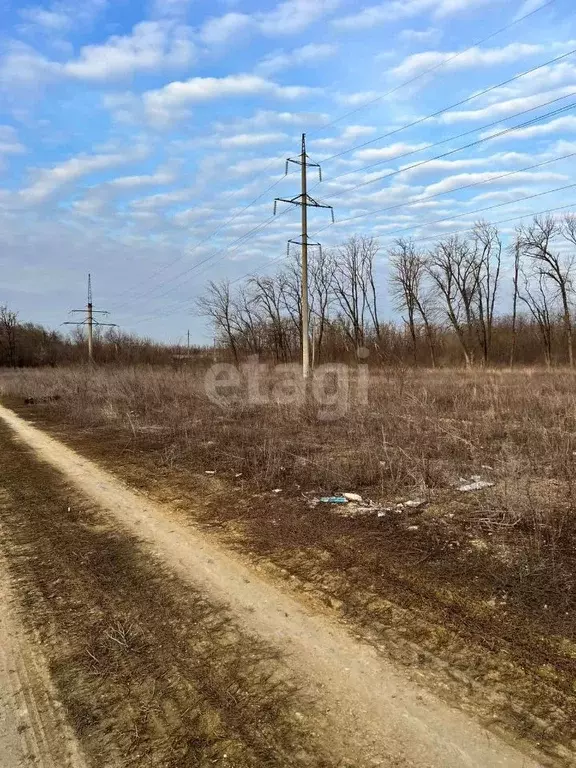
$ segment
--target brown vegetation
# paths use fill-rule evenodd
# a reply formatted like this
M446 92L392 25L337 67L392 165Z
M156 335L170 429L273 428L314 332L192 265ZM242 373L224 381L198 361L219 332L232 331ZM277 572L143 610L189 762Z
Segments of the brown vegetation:
M0 367L37 367L76 364L87 360L87 342L85 329L78 328L69 337L57 331L49 330L39 325L19 321L18 313L0 304ZM189 349L185 346L164 344L129 334L115 328L106 331L96 328L94 335L94 352L97 363L126 365L143 364L178 364L182 359L191 358L197 360L202 358L205 351L197 347Z
M155 368L118 370L62 370L3 375L1 389L17 405L24 397L47 398L33 415L128 480L224 532L261 562L273 563L303 587L324 596L398 661L427 670L427 682L435 678L441 692L462 702L471 696L479 712L519 728L558 756L564 754L558 744L571 745L576 704L572 683L575 671L575 549L576 378L571 370L425 370L402 368L374 371L368 407L353 404L342 418L325 422L311 401L301 407L279 405L213 404L203 391L203 374ZM352 490L384 507L415 497L427 499L422 508L345 516L342 508L308 504L319 495ZM456 490L459 479L478 474L496 485L467 495Z
M523 364L573 364L574 247L576 243L576 221L571 214L561 218L539 217L520 227L507 249L496 226L480 220L468 236L450 235L427 247L401 238L384 252L375 238L355 236L333 250L316 251L310 255L309 313L314 361L353 360L362 347L368 347L374 358L385 364L464 365ZM252 277L234 286L226 281L210 283L199 303L200 310L212 323L221 346L236 360L250 353L283 362L299 359L301 344L301 289L299 259L294 256L274 276ZM402 321L384 320L388 292ZM525 313L518 313L519 302Z
M222 608L173 576L130 535L114 528L100 511L67 486L58 473L38 461L27 448L13 440L6 425L0 425L3 462L2 485L2 534L0 546L18 589L21 616L46 656L60 698L91 765L148 768L207 768L216 764L248 768L270 766L327 767L334 764L307 732L307 703L275 672L276 651L239 629Z

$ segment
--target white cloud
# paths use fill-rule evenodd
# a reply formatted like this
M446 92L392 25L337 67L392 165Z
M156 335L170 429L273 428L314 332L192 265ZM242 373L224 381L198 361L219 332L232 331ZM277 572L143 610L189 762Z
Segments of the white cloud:
M42 32L55 33L63 33L75 28L84 28L92 23L99 13L103 11L108 5L108 0L84 0L80 3L73 1L57 0L47 6L34 5L21 8L18 13L24 22L20 30L28 34L38 29Z
M122 92L113 92L102 95L102 105L110 111L112 117L116 122L131 125L138 125L143 121L144 117L142 101L136 94L128 91Z
M186 114L185 110L189 105L224 98L238 98L250 96L264 95L278 98L297 99L311 92L310 88L295 86L281 86L274 82L256 75L246 74L237 74L220 78L210 77L198 77L183 81L174 81L160 89L146 92L143 96L145 109L150 120L157 125L167 125L175 119L181 118Z
M118 177L89 188L85 197L75 201L72 205L73 210L77 213L84 216L93 216L114 215L114 202L119 195L148 186L155 186L169 184L176 180L176 173L168 169L159 169L156 173Z
M120 189L134 189L151 185L164 185L169 184L175 181L176 177L174 171L164 170L160 170L152 174L137 175L118 177L105 183L113 188Z
M329 121L329 115L325 113L291 112L279 112L271 110L257 110L251 117L237 119L232 123L227 124L218 122L214 124L214 128L219 131L234 130L244 131L256 129L261 130L279 126L285 126L306 127L322 125Z
M278 157L263 157L261 158L257 158L240 161L230 166L230 171L239 175L251 174L268 169L273 164L278 162Z
M495 158L487 156L483 158L464 158L456 160L452 160L440 159L427 161L426 163L411 169L409 167L413 163L408 163L400 168L404 170L404 178L408 177L411 179L432 175L436 173L453 172L458 170L485 166L494 162Z
M342 105L356 107L379 97L381 93L374 91L360 91L362 92L342 93L336 94L336 101Z
M230 12L222 16L208 19L203 25L200 31L200 36L203 42L210 45L217 45L225 43L243 33L253 27L253 18L247 14L234 12Z
M327 149L336 148L351 142L353 142L371 135L377 130L373 126L359 125L350 125L345 128L339 136L327 137L316 139L312 139L308 145L316 149Z
M20 191L19 195L22 201L30 204L41 203L57 192L61 188L83 177L98 171L106 170L143 157L146 151L142 148L138 148L131 152L91 155L80 155L69 159L49 169L42 169L35 173L36 179L33 183Z
M203 222L213 217L215 213L215 209L205 206L201 207L193 207L176 213L171 217L173 222L178 226L182 227L186 227L195 222Z
M287 134L283 133L247 133L245 134L238 134L222 138L218 141L221 147L227 149L241 149L279 142L288 138Z
M413 152L428 146L426 143L412 144L398 142L383 148L377 148L365 149L357 151L354 156L358 161L376 161L392 159L406 153Z
M546 123L536 125L515 131L509 136L515 141L522 139L531 139L567 131L571 132L576 131L576 116L569 116L559 117ZM509 138L508 134L492 139L497 141ZM491 136L493 132L485 132L480 136L484 137Z
M290 34L300 32L321 19L327 14L338 7L340 0L283 0L271 12L257 14L258 25L260 30L265 34L272 35Z
M534 11L539 8L543 5L545 0L526 0L518 10L514 18L516 20Z
M19 41L10 41L6 46L6 52L0 60L0 85L7 90L11 89L19 92L21 88L35 89L57 76L60 70L60 66L50 61L38 53L30 46Z
M489 104L508 98L517 98L535 95L547 96L555 89L569 85L576 86L576 66L571 60L562 60L554 64L543 67L527 74L510 84L494 91L481 98ZM556 51L559 49L564 50L568 47L572 48L576 45L576 41L569 40L552 46Z
M440 123L449 124L459 122L468 122L492 120L509 116L525 110L534 108L560 97L575 94L574 88L567 87L542 93L500 101L478 109L455 111L447 112L440 117ZM562 102L557 106L563 106Z
M362 29L368 29L374 26L416 16L429 11L434 17L441 18L463 11L490 4L499 0L391 0L380 4L366 7L358 12L334 20L333 24L338 28L347 30Z
M101 44L84 46L77 58L63 63L49 60L28 45L19 41L10 41L0 62L0 83L14 91L19 87L35 88L47 82L64 76L82 80L107 80L129 76L138 71L157 71L162 68L187 66L195 58L196 48L192 40L192 29L167 20L138 23L129 35L113 36Z
M52 32L56 31L58 32L67 31L72 25L72 18L66 13L46 9L38 6L23 8L20 12L21 17L28 23L42 27Z
M476 47L460 52L452 52L428 51L410 55L391 71L392 76L399 79L405 79L417 76L446 62L443 71L449 71L506 64L537 54L544 50L544 46L519 43L512 43L501 48L488 48L484 49Z
M502 171L491 171L493 172L473 173L467 173L450 176L426 187L424 191L424 196L445 193L469 184L489 183L509 186L511 177L517 184L526 183L550 183L566 180L567 176L563 174L548 172L532 172L528 171L516 173L513 177L506 176L502 177Z
M193 196L195 192L195 188L190 187L177 190L171 192L159 193L134 200L130 203L131 207L140 210L153 210L168 207L171 205L190 200Z
M15 129L11 126L5 125L0 125L0 154L20 154L26 151L25 147L19 142Z
M137 24L130 35L114 36L101 45L89 45L82 48L78 59L67 62L62 68L65 73L76 78L92 80L103 80L130 75L137 71L155 71L160 67L184 66L189 64L195 56L195 45L191 42L191 28L164 21L150 21Z
M327 44L317 44L311 43L288 52L284 51L275 54L271 54L266 57L257 65L256 69L259 73L268 75L289 68L310 64L334 56L338 49L335 45Z
M185 15L190 7L191 3L191 0L154 0L152 7L152 12L155 16L164 17L177 17Z
M404 30L399 34L399 38L404 41L411 42L436 42L442 37L442 31L434 27L430 27L422 30L412 29L409 28Z
M200 31L200 37L205 43L218 45L226 43L249 30L257 31L264 35L275 36L298 33L303 31L312 24L318 21L328 13L338 7L340 0L282 0L273 10L265 12L257 12L253 14L231 11L219 17L213 17L204 22Z

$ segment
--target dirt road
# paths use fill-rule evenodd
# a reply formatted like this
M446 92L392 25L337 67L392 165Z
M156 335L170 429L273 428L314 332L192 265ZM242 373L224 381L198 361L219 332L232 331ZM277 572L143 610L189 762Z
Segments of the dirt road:
M173 572L213 599L226 602L242 628L280 649L279 674L295 683L302 694L315 702L314 731L322 742L330 745L332 752L353 766L414 766L436 768L490 768L498 766L530 768L543 764L535 756L528 757L528 745L511 744L419 689L398 671L379 657L375 649L359 642L344 630L287 595L212 542L204 535L159 506L143 499L97 466L35 428L4 407L0 407L0 417L36 452L38 459L51 465L64 475L111 519L139 537L153 556L158 558Z

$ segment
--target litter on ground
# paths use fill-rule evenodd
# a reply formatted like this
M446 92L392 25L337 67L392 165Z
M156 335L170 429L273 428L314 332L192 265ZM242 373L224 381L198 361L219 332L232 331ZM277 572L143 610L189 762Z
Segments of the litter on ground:
M480 476L474 475L468 480L464 478L460 478L460 482L463 484L457 486L457 490L461 492L469 492L476 491L495 486L493 482L482 480Z

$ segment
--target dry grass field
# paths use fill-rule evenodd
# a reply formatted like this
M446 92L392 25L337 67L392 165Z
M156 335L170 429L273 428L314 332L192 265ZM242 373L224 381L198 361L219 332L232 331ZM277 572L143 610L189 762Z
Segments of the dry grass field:
M155 368L102 369L72 368L3 373L0 380L2 400L144 491L194 518L259 566L313 600L322 600L356 631L437 692L495 725L519 731L546 749L554 760L568 760L568 749L574 748L576 645L575 581L576 563L576 375L570 370L444 370L382 369L371 373L368 405L351 402L341 418L322 420L314 402L299 407L275 404L213 403L205 396L204 372ZM319 497L347 492L358 493L374 507L314 503ZM457 486L477 475L492 486L464 493ZM418 507L396 505L415 498L426 502Z

